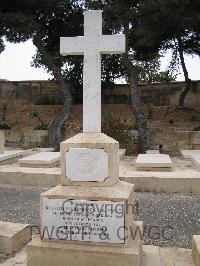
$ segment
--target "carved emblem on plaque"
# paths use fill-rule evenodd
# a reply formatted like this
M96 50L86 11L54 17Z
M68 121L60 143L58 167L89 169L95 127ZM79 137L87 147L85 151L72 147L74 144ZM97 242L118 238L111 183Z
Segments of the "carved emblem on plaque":
M76 162L77 164L78 170L79 168L80 173L84 174L93 173L95 171L97 164L97 160L96 156L92 155L93 154L84 153L79 155Z
M71 181L96 181L101 182L105 180L108 176L108 155L105 151L104 149L79 148L72 148L66 153L65 157L66 163L66 175L69 179Z

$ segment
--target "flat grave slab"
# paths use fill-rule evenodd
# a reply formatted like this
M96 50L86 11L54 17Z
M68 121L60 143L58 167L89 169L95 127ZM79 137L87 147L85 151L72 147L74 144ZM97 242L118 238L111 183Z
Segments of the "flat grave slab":
M147 150L146 154L160 154L159 150Z
M135 165L137 170L170 170L172 166L172 162L169 155L163 154L139 154L136 161Z
M2 154L0 154L0 162L15 158L26 154L28 150L7 150Z
M52 148L39 148L38 147L30 149L33 151L42 152L52 152L56 149Z
M42 168L42 167L46 168L47 167L51 167L58 166L60 163L60 152L42 152L40 153L34 154L24 158L18 160L18 161L22 167L37 167Z
M0 252L7 254L12 254L16 252L22 248L23 246L29 242L31 238L30 229L29 225L25 224L12 223L8 222L0 222Z
M193 154L193 156L192 154L190 158L194 165L200 170L200 154Z
M191 156L194 155L198 155L199 154L200 156L200 150L180 150L181 155L186 159L191 159Z

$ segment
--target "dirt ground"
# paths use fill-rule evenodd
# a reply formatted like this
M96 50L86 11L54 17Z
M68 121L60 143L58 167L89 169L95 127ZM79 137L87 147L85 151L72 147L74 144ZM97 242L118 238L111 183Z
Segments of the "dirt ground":
M173 107L144 106L145 113L148 119L148 125L150 129L165 129L177 131L180 130L187 130L189 131L196 127L200 126L200 121L194 121L191 119L193 115L200 111L200 105L196 110L188 109L183 109L183 110ZM6 122L10 125L12 129L20 129L24 128L28 129L32 129L39 124L39 119L36 117L31 117L31 113L35 111L39 112L40 120L48 124L59 115L62 110L62 106L52 105L8 105L6 110L5 115ZM113 117L120 119L121 122L131 125L135 124L133 115L130 105L118 104L111 104L102 106L103 112L103 119L107 113L113 113ZM82 105L73 105L72 108L70 120L66 123L66 127L75 128L82 128ZM0 122L3 117L3 113L0 113Z

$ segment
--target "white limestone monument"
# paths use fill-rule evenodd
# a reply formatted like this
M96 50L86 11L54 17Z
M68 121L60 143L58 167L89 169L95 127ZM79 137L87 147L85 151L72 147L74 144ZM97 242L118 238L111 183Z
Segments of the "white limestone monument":
M75 55L80 54L84 55L83 92L84 96L83 107L83 132L61 143L61 185L41 194L41 236L32 240L27 249L28 260L27 265L60 266L67 265L80 266L139 266L141 262L142 241L137 232L142 229L142 224L134 221L133 216L134 185L119 181L119 143L101 132L101 53L123 53L125 49L125 35L102 35L102 11L97 11L86 11L84 15L84 37L61 38L61 55Z

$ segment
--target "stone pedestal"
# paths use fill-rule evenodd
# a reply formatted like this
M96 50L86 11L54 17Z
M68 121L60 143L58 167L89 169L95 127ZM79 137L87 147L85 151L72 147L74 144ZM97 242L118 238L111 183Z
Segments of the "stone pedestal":
M28 258L27 265L30 266L69 266L100 266L104 265L109 266L124 266L128 265L133 266L137 266L141 265L141 243L134 241L127 247L115 247L111 246L109 247L92 245L68 244L62 244L51 242L42 242L38 239L34 239L28 246Z
M108 265L139 266L142 250L142 224L134 221L134 185L119 181L119 146L118 142L102 133L81 133L61 143L61 185L49 190L41 195L41 233L40 238L35 239L29 244L27 249L28 259L28 266L39 265L57 266L70 265L93 266Z
M0 154L3 154L4 152L4 132L2 131L0 131Z

